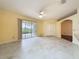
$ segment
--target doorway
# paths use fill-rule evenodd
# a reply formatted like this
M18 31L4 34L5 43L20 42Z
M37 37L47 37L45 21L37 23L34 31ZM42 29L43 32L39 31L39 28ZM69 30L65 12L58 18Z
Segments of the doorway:
M72 20L66 20L62 22L61 25L61 37L67 40L72 42Z

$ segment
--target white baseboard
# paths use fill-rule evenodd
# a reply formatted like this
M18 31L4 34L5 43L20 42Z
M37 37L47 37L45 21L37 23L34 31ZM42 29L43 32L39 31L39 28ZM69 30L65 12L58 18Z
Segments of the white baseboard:
M0 45L9 43L18 41L20 40L10 40L6 41L0 42Z

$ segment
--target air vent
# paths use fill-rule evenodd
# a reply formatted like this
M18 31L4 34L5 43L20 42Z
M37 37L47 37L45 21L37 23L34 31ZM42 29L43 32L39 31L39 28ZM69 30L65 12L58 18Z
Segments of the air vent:
M66 3L66 0L61 0L62 5L63 4Z

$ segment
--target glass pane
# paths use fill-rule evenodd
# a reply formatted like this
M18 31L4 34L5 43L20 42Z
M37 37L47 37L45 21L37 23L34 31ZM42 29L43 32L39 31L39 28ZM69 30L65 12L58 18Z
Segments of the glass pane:
M22 39L26 39L29 38L37 36L36 35L36 23L29 21L22 21Z
M26 37L25 32L26 34L25 30L26 28L25 24L26 25L25 21L22 21L22 39L25 39Z
M32 22L32 37L35 37L36 35L36 23Z
M26 25L27 31L27 35L26 33L27 38L31 38L32 34L30 33L32 33L31 24L30 22L25 23L28 25Z

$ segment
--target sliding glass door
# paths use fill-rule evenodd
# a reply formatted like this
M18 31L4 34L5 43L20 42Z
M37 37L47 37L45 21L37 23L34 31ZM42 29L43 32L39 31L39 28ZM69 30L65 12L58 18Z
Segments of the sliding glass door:
M22 39L26 39L31 38L36 36L36 23L31 21L22 21Z
M32 22L32 37L35 37L36 35L36 28L37 30L36 23L34 22Z

